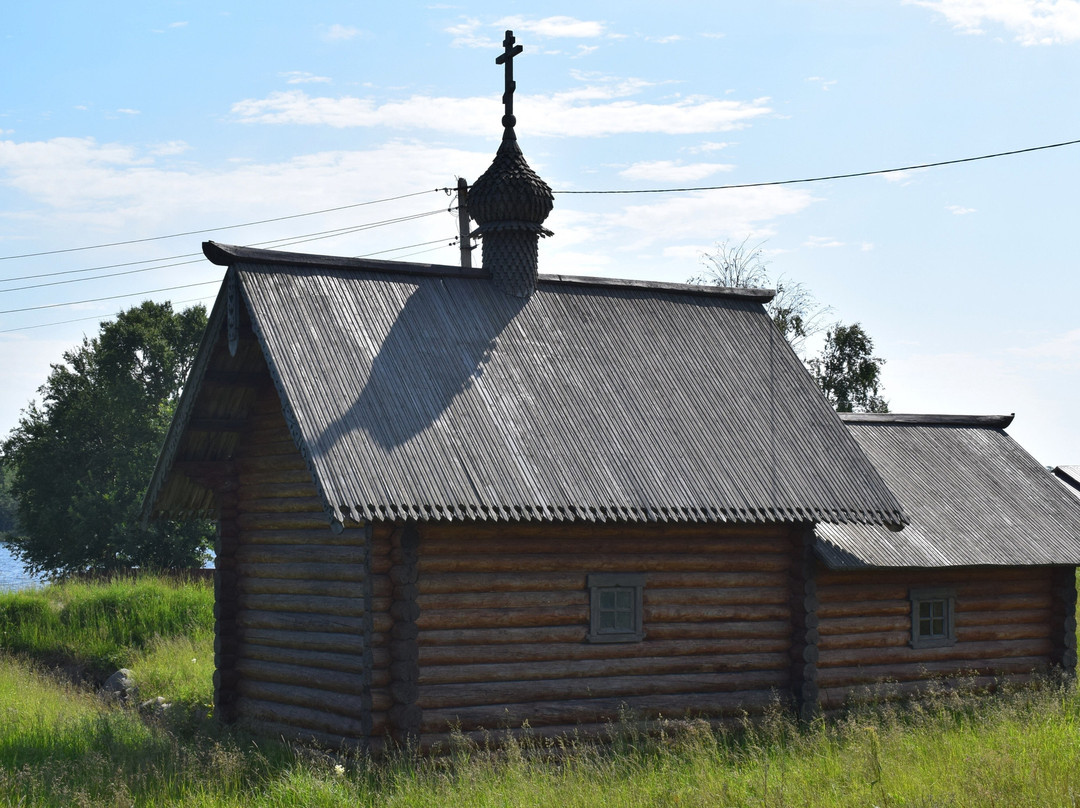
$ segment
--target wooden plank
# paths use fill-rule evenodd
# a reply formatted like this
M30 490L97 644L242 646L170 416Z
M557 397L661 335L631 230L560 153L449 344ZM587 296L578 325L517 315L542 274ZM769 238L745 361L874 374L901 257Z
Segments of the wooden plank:
M419 592L424 595L463 593L531 591L568 591L585 589L585 572L537 572L508 575L494 572L444 573L426 571L418 582ZM787 585L787 572L718 572L706 573L657 571L647 574L646 583L647 588L723 588L754 586L782 587Z
M683 555L652 554L624 555L584 554L572 557L573 564L579 569L588 573L605 572L635 572L642 573L672 571L722 572L745 571L776 571L788 569L789 559L781 554L756 553L727 557L719 554ZM449 557L422 556L419 563L422 578L430 573L461 572L485 572L521 573L566 571L570 561L564 554L540 554L527 556L507 555L482 555L478 554Z
M342 633L362 636L364 618L336 616L250 610L239 610L236 617L237 625L244 629L265 629L289 631L310 631L324 633Z
M690 655L663 657L633 657L517 662L498 662L487 664L474 664L422 665L419 680L421 685L430 684L513 682L573 678L635 676L647 675L657 677L669 674L715 674L765 670L786 671L790 661L785 648L773 653L738 653Z
M243 609L328 615L344 617L360 617L365 613L364 602L361 597L333 597L309 595L273 594L259 594L241 593L237 599L239 607Z
M423 666L451 666L471 663L504 665L509 663L550 661L649 658L673 659L714 654L731 654L786 653L790 645L790 639L785 632L772 637L736 636L720 639L690 640L654 640L648 636L643 643L582 643L583 630L577 633L578 641L524 642L513 644L476 644L452 643L435 646L428 643L426 634L420 636L420 660ZM483 638L502 639L503 630L495 630L479 635ZM475 639L480 632L474 632L470 638Z
M676 540L665 542L659 539L647 525L621 529L617 534L602 535L594 531L583 530L575 535L562 536L546 534L531 537L513 532L503 536L491 537L465 535L432 539L427 552L433 557L455 557L474 554L491 555L545 555L553 553L566 556L568 565L577 566L577 555L622 553L632 555L665 555L676 558L686 555L702 555L785 554L790 550L787 539L762 540L758 538L734 536L681 536Z
M245 657L237 659L236 668L242 678L254 682L273 683L345 694L351 696L358 696L362 693L363 681L361 676L352 672L319 668L311 665L301 665L269 661Z
M698 715L702 716L756 714L784 700L774 690L726 693L707 692L670 695L653 695L641 697L576 699L568 701L533 701L482 706L424 710L422 732L444 732L452 728L468 731L501 726L520 726L526 721L533 727L578 723L598 723L608 720L617 720L624 708L647 716L669 716Z
M246 563L242 562L237 564L238 574L243 577L278 580L278 579L352 582L364 581L365 573L363 565L358 563L289 562L284 563L265 562Z
M249 531L261 531L265 530L280 531L287 531L292 530L303 531L307 530L331 533L330 517L320 509L318 512L270 512L266 513L240 512L237 517L237 523L242 530Z

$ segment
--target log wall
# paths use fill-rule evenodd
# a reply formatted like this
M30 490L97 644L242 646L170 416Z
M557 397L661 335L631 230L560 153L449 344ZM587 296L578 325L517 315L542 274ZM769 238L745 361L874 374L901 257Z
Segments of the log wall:
M372 734L371 673L374 657L370 642L372 617L369 566L370 530L354 525L335 533L322 507L309 472L290 435L276 395L265 394L256 403L236 453L235 540L231 560L235 573L231 635L219 634L219 641L232 644L230 675L234 684L230 704L235 716L258 729L340 745L364 740Z
M917 691L922 684L934 677L964 676L983 683L1001 679L1022 681L1054 664L1054 648L1062 643L1063 626L1055 632L1053 625L1052 567L1026 567L837 571L819 570L817 578L818 652L818 682L822 707L830 710L852 700L890 693L905 694ZM911 615L910 588L950 587L955 590L955 645L917 649L911 647ZM887 681L892 687L876 687Z
M398 612L413 619L417 630L418 677L412 721L418 721L422 737L431 739L455 726L464 731L528 725L537 729L596 725L617 718L623 705L642 715L737 715L758 712L778 696L789 701L791 684L791 575L795 553L788 529L623 527L588 525L425 525L419 526L415 608ZM612 572L644 573L643 609L645 640L637 643L588 643L589 620L587 574ZM372 560L374 592L394 595L394 608L400 608L391 573L398 568L393 532L375 530ZM381 619L376 607L375 642L401 623L401 619ZM397 698L375 685L374 703L398 704Z

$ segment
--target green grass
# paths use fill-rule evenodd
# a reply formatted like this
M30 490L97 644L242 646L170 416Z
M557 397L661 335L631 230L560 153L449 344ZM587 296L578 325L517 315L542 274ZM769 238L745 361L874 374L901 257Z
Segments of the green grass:
M0 594L0 649L53 666L61 667L77 675L99 680L121 667L131 667L137 658L151 660L158 654L176 656L179 651L170 643L193 644L191 656L203 659L211 668L199 668L199 674L212 668L212 652L194 653L212 642L213 620L213 591L208 582L180 582L147 576L135 578L120 578L106 582L71 581L19 592Z
M780 708L755 724L718 732L703 722L668 722L658 733L642 734L629 722L614 726L608 743L598 744L571 737L557 741L529 739L488 748L457 742L443 756L423 758L400 752L379 760L335 755L254 738L237 728L221 728L207 713L213 669L209 586L146 579L105 584L66 584L26 594L0 596L0 631L19 640L18 654L0 652L0 805L281 806L670 806L951 807L1080 805L1080 697L1074 687L1053 682L979 698L942 690L913 706L884 705L802 727ZM131 668L145 698L161 695L175 707L155 716L100 701L88 687L44 666L73 659L90 668L107 664Z

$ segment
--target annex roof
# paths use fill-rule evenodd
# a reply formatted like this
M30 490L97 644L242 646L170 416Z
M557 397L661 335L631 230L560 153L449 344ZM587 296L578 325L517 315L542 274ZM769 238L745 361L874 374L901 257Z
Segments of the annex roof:
M1040 564L1080 564L1080 498L1073 496L1004 431L1013 416L902 415L842 414L844 422L903 504L911 523L896 533L872 525L817 525L818 555L832 568Z
M771 292L541 275L536 293L524 300L500 293L482 271L249 250L207 243L203 248L213 261L231 266L224 286L234 282L293 433L329 512L336 520L449 519L740 522L846 522L899 525L906 517L895 498L761 306ZM191 403L182 401L146 499L148 512L184 511L195 501L171 465L188 436ZM203 353L225 338L224 290L209 326ZM197 399L201 382L194 372L183 397Z
M1080 493L1080 466L1072 465L1058 466L1053 469L1054 475L1073 490Z

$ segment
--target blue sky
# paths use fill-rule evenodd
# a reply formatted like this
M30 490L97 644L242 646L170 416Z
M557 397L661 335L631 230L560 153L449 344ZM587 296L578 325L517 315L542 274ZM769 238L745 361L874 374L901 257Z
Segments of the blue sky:
M922 2L591 2L527 4L114 2L8 3L0 20L0 65L7 80L0 101L0 256L13 256L235 225L423 192L405 199L247 227L107 248L0 260L0 430L6 435L64 350L97 331L97 319L147 298L211 302L221 271L195 255L203 239L255 245L418 215L416 219L302 243L290 249L456 264L454 199L437 189L483 172L498 145L502 72L494 63L505 28L513 28L526 52L516 61L518 136L528 160L556 191L694 187L815 177L953 159L1080 139L1080 3L1075 0L926 0ZM1077 224L1080 145L935 169L802 185L653 195L558 195L540 257L542 272L683 281L700 271L700 256L721 241L761 243L774 273L805 283L838 321L863 323L885 361L885 393L894 412L1018 413L1010 432L1046 465L1080 463L1080 341Z

